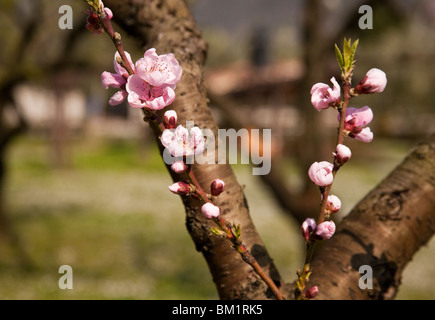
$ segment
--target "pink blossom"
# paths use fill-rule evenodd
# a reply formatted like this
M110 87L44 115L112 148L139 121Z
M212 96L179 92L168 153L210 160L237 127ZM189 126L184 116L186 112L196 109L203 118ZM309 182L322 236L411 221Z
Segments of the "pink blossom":
M209 202L207 203L206 203L202 206L201 210L204 216L209 219L213 219L219 217L220 213L220 208Z
M387 82L386 73L381 70L376 68L372 68L367 72L365 77L361 81L355 88L355 91L360 94L368 94L380 92L383 92L386 86Z
M89 9L87 12L86 27L88 30L97 35L103 33L104 29L100 20L97 14L93 10ZM113 14L111 10L108 8L104 8L104 10L109 20L113 18Z
M188 195L190 192L190 186L188 183L181 181L179 182L177 182L168 187L170 191L174 193L174 194L183 195Z
M373 134L370 129L371 128L365 127L373 120L373 111L367 106L360 108L355 108L349 107L346 112L344 131L352 138L354 138L363 142L371 142L373 139Z
M315 286L311 287L305 291L305 297L308 299L312 299L317 296L317 295L319 291L318 286Z
M365 127L367 128L363 128L360 133L357 134L353 134L353 137L358 140L366 143L371 142L373 139L373 134L370 129L369 127Z
M114 57L114 69L116 73L111 73L104 71L101 76L102 85L107 90L109 86L121 89L115 93L109 100L109 104L113 106L118 105L124 101L127 96L127 92L125 89L127 81L129 74L126 69L119 64L116 60L121 58L119 52L117 51ZM128 52L124 52L132 69L134 70L134 66L131 60L131 56Z
M332 220L330 221L325 221L319 224L316 229L315 234L320 240L324 240L329 239L332 237L335 232L336 228L335 224Z
M316 228L316 223L315 219L309 218L307 218L302 224L301 226L302 234L305 240L308 241L310 236Z
M213 196L217 196L222 193L225 189L225 185L224 181L223 181L219 179L215 179L211 184L211 193Z
M204 137L201 131L198 127L194 127L189 130L185 128L180 124L176 129L165 129L162 134L161 139L162 145L167 148L171 155L175 157L184 156L189 156L202 153L204 151L205 143Z
M327 84L322 83L318 83L313 86L310 92L311 94L311 101L314 107L319 111L327 108L336 104L340 99L340 87L334 77L330 79L334 86L332 90Z
M165 112L163 118L165 126L165 128L170 129L175 128L177 123L177 113L173 110L169 110Z
M334 153L334 155L338 162L341 165L345 163L350 159L351 155L351 150L346 146L342 144L338 144L336 147L336 153Z
M171 169L176 173L181 173L186 171L188 167L187 166L184 162L185 161L173 161L175 162L171 165Z
M169 105L174 101L175 97L174 86L166 85L161 86L157 87L151 85L136 74L129 76L127 82L126 89L128 93L128 101L131 106L137 108L148 108L152 110L159 110Z
M341 207L341 201L337 196L333 195L329 195L327 199L326 207L326 211L329 213L334 213L339 211Z
M161 55L157 55L155 48L151 48L145 52L144 57L140 59L136 62L137 75L152 86L161 87L159 86L168 85L174 86L180 80L182 73L182 69L175 57L173 53L165 54Z
M327 186L331 184L332 184L334 178L333 175L332 170L333 172L334 165L326 161L322 161L320 162L314 162L310 167L308 171L308 174L310 178L316 185L321 186Z

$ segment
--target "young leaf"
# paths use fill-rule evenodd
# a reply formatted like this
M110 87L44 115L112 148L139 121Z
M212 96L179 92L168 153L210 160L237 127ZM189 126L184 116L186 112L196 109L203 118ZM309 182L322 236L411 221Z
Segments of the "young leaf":
M210 227L210 232L216 235L221 236L223 234L222 231L221 231L217 228L216 227L212 227L211 229Z
M351 48L351 56L349 57L351 62L350 61L350 66L351 68L354 62L354 58L357 46L358 46L359 40L358 38L352 45Z
M338 63L341 70L343 70L344 66L344 63L343 56L340 50L337 45L336 43L335 45L335 53L337 60Z
M238 239L239 239L241 235L241 230L240 225L237 225L237 227L234 223L233 225L234 229L234 234L237 240Z

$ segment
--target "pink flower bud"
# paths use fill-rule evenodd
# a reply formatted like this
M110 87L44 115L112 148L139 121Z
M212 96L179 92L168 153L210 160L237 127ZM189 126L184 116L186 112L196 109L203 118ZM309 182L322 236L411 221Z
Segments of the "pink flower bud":
M171 169L176 173L181 173L187 170L188 167L187 166L184 162L185 161L176 161L171 165Z
M302 234L305 240L308 241L310 236L316 228L316 223L315 219L309 218L307 218L302 224L301 226Z
M311 101L314 107L319 111L327 108L336 104L340 99L340 87L334 77L330 79L334 86L332 90L327 84L322 83L318 83L313 86L310 92L311 94Z
M318 286L314 286L306 290L305 295L305 296L307 299L311 299L317 296L317 295L319 291Z
M316 185L321 186L326 186L330 185L333 181L334 178L332 173L334 166L334 165L326 161L323 161L319 162L314 162L311 166L308 171L308 174L310 178Z
M353 134L353 138L354 138L365 143L368 143L372 141L373 139L373 131L372 133L369 127L365 127L367 128L363 128L358 134Z
M209 202L207 203L206 203L202 206L201 210L204 216L209 219L213 219L219 217L220 213L220 208Z
M219 179L215 179L211 184L211 193L213 196L217 196L222 193L225 189L225 185L224 181L223 181Z
M179 182L177 182L168 187L170 191L174 193L174 194L183 195L188 195L190 192L190 186L188 183L181 181Z
M341 206L341 202L339 198L337 196L333 195L329 195L327 201L326 206L326 210L330 213L334 213L340 210Z
M338 144L336 148L335 158L336 158L339 164L343 164L347 162L350 159L351 155L351 150L346 146L342 144Z
M165 128L170 129L175 128L177 123L177 113L173 110L170 110L166 111L163 118L165 126Z
M112 73L105 71L102 73L101 78L102 84L105 89L109 89L109 86L120 89L120 90L115 93L109 100L109 104L113 106L118 105L124 101L128 94L125 88L129 75L126 69L119 64L117 60L121 58L120 53L116 52L114 58L114 69L116 73ZM134 70L134 65L132 61L129 53L125 51L126 57L131 68Z
M363 142L371 142L373 139L373 134L367 126L371 122L373 118L373 113L369 106L365 106L359 109L357 108L349 107L346 112L344 131L350 136L348 137L354 138ZM340 119L340 116L337 118Z
M380 92L383 92L386 86L387 82L386 74L381 69L373 68L368 71L366 75L361 81L355 88L355 91L360 94L368 94Z
M97 14L91 9L90 9L85 13L87 13L86 26L87 29L93 33L98 35L104 32L104 29L101 21ZM104 10L109 20L113 18L113 15L112 11L108 8L104 8Z
M332 221L324 221L318 225L316 229L315 234L320 240L330 239L333 235L335 233L336 227L334 222Z
M104 10L107 15L109 20L111 20L113 17L113 12L107 7L105 7Z

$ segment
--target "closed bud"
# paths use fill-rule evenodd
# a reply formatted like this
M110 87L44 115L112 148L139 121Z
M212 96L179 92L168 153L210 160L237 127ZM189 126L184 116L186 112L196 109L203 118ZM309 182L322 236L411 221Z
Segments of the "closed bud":
M380 92L383 92L386 86L387 82L386 74L381 69L373 68L368 71L366 75L355 88L355 91L359 94L368 94Z
M164 113L163 121L164 119L165 128L170 129L175 128L177 123L177 113L173 110L169 110Z
M177 182L168 187L170 191L174 193L175 194L182 195L186 195L190 194L191 190L190 186L188 183L181 181L179 182Z
M181 173L187 170L188 167L187 166L184 162L185 161L176 161L171 165L171 169L176 173Z
M211 193L213 196L217 196L222 193L225 189L225 185L224 181L223 181L219 179L215 179L211 184Z
M341 207L341 201L337 196L333 195L329 195L327 199L326 208L327 213L331 214L339 211Z
M306 298L308 299L312 299L317 296L317 295L319 291L318 286L314 286L306 290L305 295Z
M220 213L220 208L209 202L207 203L206 203L202 206L201 210L204 216L209 219L213 219L219 217Z
M315 219L309 218L307 218L302 224L301 226L302 234L305 240L308 241L310 236L314 231L316 228L316 224Z
M324 221L318 225L315 232L315 236L320 240L326 240L331 238L335 232L336 228L335 223L332 221Z
M351 155L351 150L346 146L342 144L338 144L336 148L336 150L335 157L338 163L342 165L345 163L350 159Z
M334 178L333 171L334 165L326 161L322 161L320 162L315 162L311 165L309 169L308 174L311 180L317 185L323 187L332 184Z

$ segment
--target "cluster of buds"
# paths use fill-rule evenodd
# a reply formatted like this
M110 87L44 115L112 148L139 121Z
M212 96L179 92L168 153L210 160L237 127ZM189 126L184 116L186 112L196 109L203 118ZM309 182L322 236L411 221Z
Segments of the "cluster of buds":
M220 208L212 203L213 202L206 202L202 207L201 209L202 213L206 218L210 219L214 219L219 218L220 214ZM225 182L219 179L215 179L211 184L210 187L210 191L212 196L216 197L222 193L225 189Z
M315 240L325 240L329 239L334 235L336 228L335 224L332 220L324 221L317 225L315 220L312 218L308 218L302 223L301 227L302 235L307 242ZM335 208L335 212L339 210Z
M350 79L353 67L353 56L356 45L354 43L352 57L347 56L346 62L338 49L337 57L342 70L343 88L345 92L343 101L341 97L341 89L335 78L331 78L332 88L323 83L314 84L310 92L312 105L319 111L332 107L339 111L338 119L339 123L339 138L333 156L333 163L327 161L313 162L308 171L308 177L320 188L322 200L321 211L318 222L312 218L307 218L301 225L302 235L307 244L307 250L312 250L314 241L331 239L336 230L336 226L330 215L339 211L341 207L341 201L337 196L329 194L337 171L342 166L352 157L352 151L343 143L345 136L367 143L373 141L373 134L367 125L373 120L373 111L367 106L360 108L347 107L351 97L378 92L382 92L385 88L387 81L385 73L375 68L368 71L366 75L355 88L350 88ZM309 264L304 267L304 272L298 272L298 277L296 295L297 299L312 299L318 294L319 290L317 286L305 289L310 272ZM347 54L350 50L350 42L344 42L348 47Z
M193 127L189 129L177 124L177 113L173 110L169 110L164 113L163 122L165 128L160 138L162 144L170 153L174 157L178 159L171 164L171 170L178 174L182 174L190 169L186 162L187 157L202 153L205 146L205 139L199 127ZM175 194L186 196L194 195L198 195L204 199L205 203L201 209L203 215L209 219L217 219L220 215L220 208L212 203L210 200L212 197L216 197L225 190L225 183L220 179L215 179L210 186L210 195L201 194L201 187L185 181L180 181L169 186L169 190Z
M98 35L98 34L102 34L104 32L104 28L102 23L99 17L97 12L92 9L88 9L86 13L87 14L86 23L86 28L91 32ZM113 14L111 10L107 7L103 10L106 15L107 19L110 20L113 18Z
M348 147L339 142L334 153L334 164L327 161L315 162L311 165L308 171L308 175L312 182L324 190L324 188L332 185L337 170L350 159L352 153ZM342 133L344 137L349 137L364 142L371 142L373 139L373 134L367 125L373 120L373 111L367 106L360 108L349 107L346 109L343 129ZM340 94L341 90L335 78L332 78L333 88L323 83L314 84L311 90L311 101L316 110L320 110L332 107L342 111L343 105ZM387 81L385 73L378 69L374 68L368 71L366 75L355 88L350 89L350 95L355 96L362 94L369 94L377 92L382 92L385 88ZM311 234L319 239L329 239L335 231L335 226L332 221L321 222L316 228L310 220L304 222L302 227L304 237L307 241ZM324 210L325 217L329 218L330 214L338 211L341 206L341 202L339 198L329 194ZM338 120L341 121L341 111L338 115Z
M345 114L344 125L342 135L367 143L373 141L373 134L367 125L373 120L373 113L369 106L365 106L361 108L348 107ZM336 146L336 153L333 153L335 160L333 164L326 161L314 162L309 169L308 174L311 180L318 186L323 187L332 184L334 177L335 167L343 165L351 156L351 152L349 148L341 143ZM311 100L314 107L319 111L326 108L333 107L338 109L343 108L340 93L340 88L334 78L330 79L334 85L333 89L329 88L328 84L318 83L312 86L311 93L312 97ZM385 73L379 69L373 68L367 72L366 76L362 79L358 85L349 91L354 95L362 94L364 93L368 94L378 92L382 92L385 88L387 81ZM337 120L341 120L340 113Z

